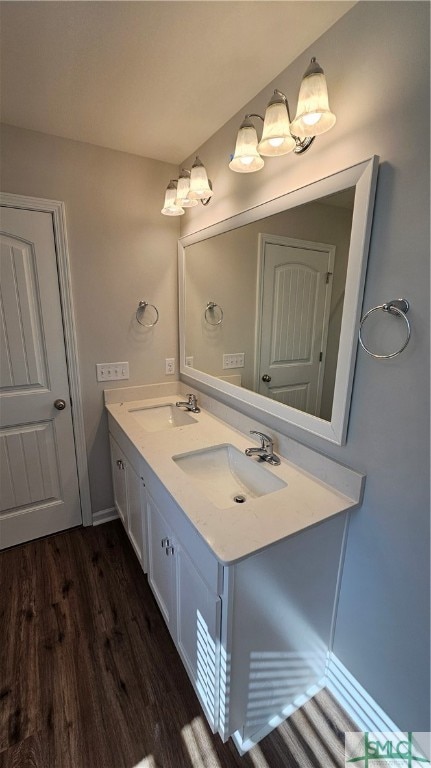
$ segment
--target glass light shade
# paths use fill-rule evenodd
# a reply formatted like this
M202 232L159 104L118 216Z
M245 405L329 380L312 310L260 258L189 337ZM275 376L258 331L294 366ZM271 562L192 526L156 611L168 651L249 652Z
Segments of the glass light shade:
M189 174L183 171L180 175L177 185L176 203L179 207L186 208L193 207L198 205L198 200L190 198L189 194L190 190L190 178Z
M334 126L336 119L335 115L331 112L329 106L326 79L323 71L313 57L303 79L300 89L296 116L290 127L292 134L301 138L315 136L324 133Z
M262 137L257 147L258 152L262 155L267 156L280 156L288 153L296 147L296 143L290 132L288 113L286 103L282 96L275 92L266 109Z
M208 178L207 173L204 166L197 156L193 164L190 175L190 185L189 198L193 200L209 199L213 194Z
M257 145L258 143L256 130L251 121L246 118L241 125L237 135L235 150L234 156L229 164L229 168L235 172L246 173L254 172L260 170L264 165L264 161L257 151Z
M177 181L171 180L166 190L165 197L164 206L161 211L162 215L176 216L183 215L185 210L176 203L177 193Z

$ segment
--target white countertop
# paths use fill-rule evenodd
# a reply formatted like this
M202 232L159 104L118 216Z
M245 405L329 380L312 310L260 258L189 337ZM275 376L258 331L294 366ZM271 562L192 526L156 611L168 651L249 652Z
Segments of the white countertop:
M196 423L155 432L145 431L128 410L135 408L169 404L185 398L180 393L140 400L107 403L105 407L137 449L222 564L231 564L339 513L359 506L359 498L349 498L282 457L280 467L261 462L266 470L285 481L288 486L270 494L247 500L245 504L234 504L225 510L214 506L188 476L177 466L172 456L224 444L232 444L242 452L256 442L204 410L192 415ZM250 461L257 461L256 457L250 457Z

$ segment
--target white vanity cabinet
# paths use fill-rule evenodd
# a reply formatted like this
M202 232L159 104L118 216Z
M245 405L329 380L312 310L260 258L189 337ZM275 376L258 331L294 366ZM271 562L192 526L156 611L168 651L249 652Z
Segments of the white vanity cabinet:
M180 474L172 458L190 450L190 442L207 447L209 434L215 445L237 443L242 451L247 442L202 412L198 424L169 432L167 437L149 437L132 421L135 407L119 404L111 409L118 414L118 422L109 411L109 421L115 502L128 534L148 576L149 584L213 731L218 731L224 742L232 736L240 752L246 751L323 687L334 627L349 509L358 503L290 466L284 469L286 487L233 509L215 507L189 478ZM267 532L278 531L278 537L268 541ZM360 499L361 476L356 485Z
M218 717L219 651L220 637L221 599L219 595L219 563L156 478L150 471L148 476L147 511L148 541L148 578L152 590L213 731L218 729Z
M115 434L115 438L110 432L109 438L110 442L111 464L115 506L137 556L145 572L147 572L146 517L146 491L144 473L144 464L143 460L126 438Z
M330 642L346 518L344 513L230 565L220 563L154 473L148 468L147 481L147 511L149 554L149 582L171 634L213 730L219 732L224 741L233 736L240 750L247 749L253 740L272 729L269 724L276 716L285 717L322 687Z

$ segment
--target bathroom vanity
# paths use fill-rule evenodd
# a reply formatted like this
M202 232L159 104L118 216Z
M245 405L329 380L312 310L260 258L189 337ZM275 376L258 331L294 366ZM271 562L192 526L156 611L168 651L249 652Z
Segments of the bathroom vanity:
M272 466L244 453L254 440L203 409L198 413L187 413L174 405L185 396L180 383L175 393L144 398L147 387L111 390L105 393L109 424L115 504L139 560L213 731L218 731L224 741L232 735L239 750L244 752L324 685L325 667L331 638L349 509L359 506L364 478L342 466L321 457L332 486L282 457L280 466Z

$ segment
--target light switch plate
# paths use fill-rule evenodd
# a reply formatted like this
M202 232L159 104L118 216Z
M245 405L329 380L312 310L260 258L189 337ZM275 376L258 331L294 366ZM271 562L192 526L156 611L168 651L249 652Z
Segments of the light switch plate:
M232 353L230 354L223 354L223 369L240 368L244 367L244 363L245 353Z
M96 364L96 369L97 381L103 381L116 380L129 379L129 362L116 362L112 363Z

